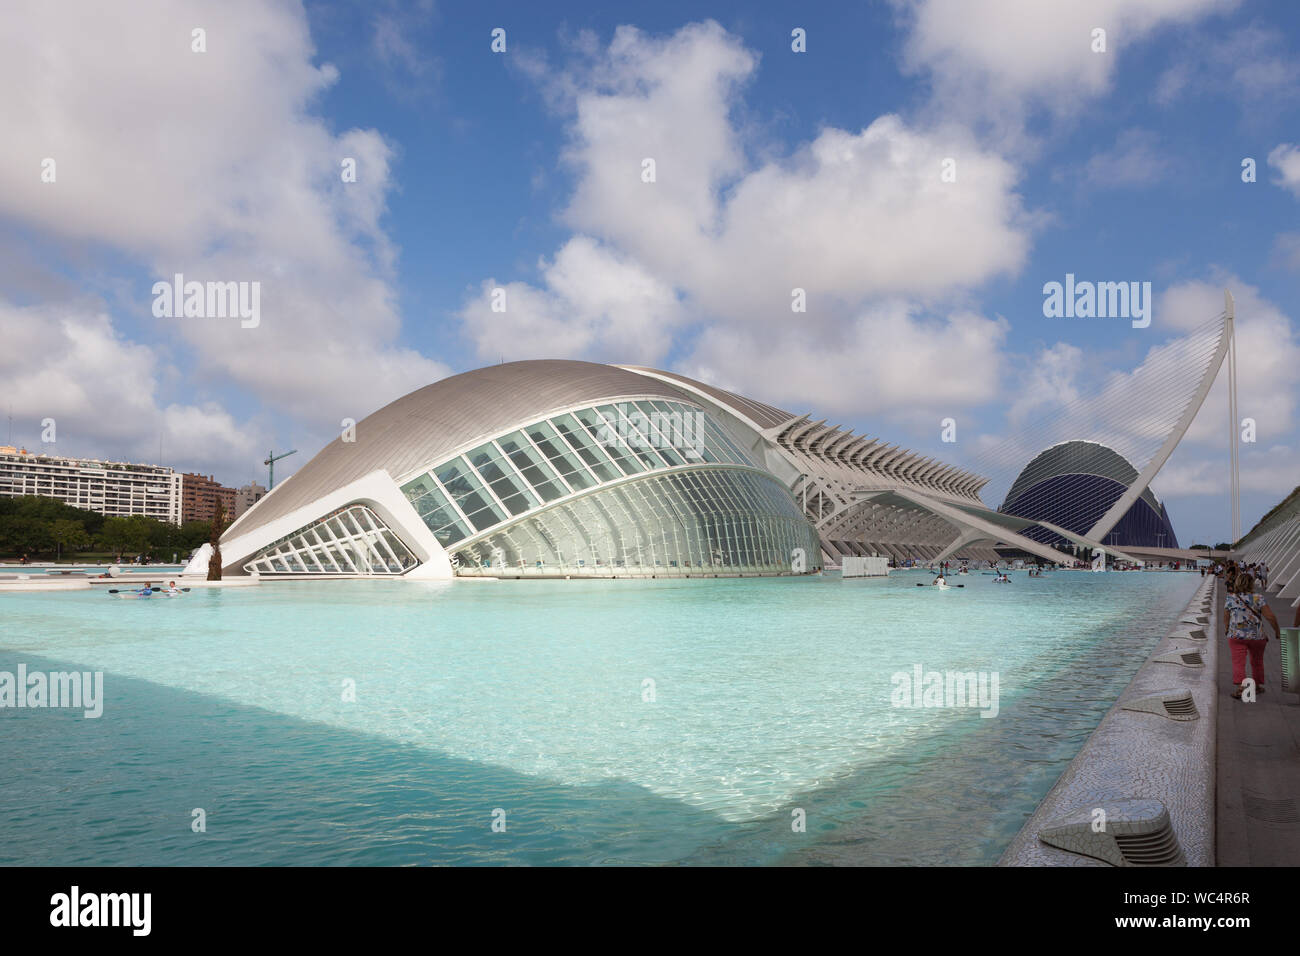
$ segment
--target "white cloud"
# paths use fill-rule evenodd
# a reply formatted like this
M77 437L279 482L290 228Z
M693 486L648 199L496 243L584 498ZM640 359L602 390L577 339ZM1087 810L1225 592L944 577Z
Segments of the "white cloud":
M1176 101L1194 79L1194 72L1190 64L1181 61L1172 65L1159 77L1154 95L1155 102L1160 105L1167 106Z
M405 97L428 97L435 94L442 70L441 61L421 47L425 32L437 13L434 0L406 0L383 0L374 5L370 50L383 69L390 92Z
M1273 247L1273 258L1275 262L1292 271L1300 271L1300 233L1281 233L1275 239Z
M572 142L564 157L578 174L578 182L564 218L575 229L620 243L653 266L680 268L691 252L680 248L682 239L694 240L716 227L719 207L718 187L743 170L743 153L729 118L735 90L752 75L757 59L715 23L688 25L667 39L650 37L631 27L619 27L606 53L586 70L575 70L551 80L569 89ZM642 182L642 163L647 158L655 160L657 182Z
M961 382L986 391L997 368L1003 324L962 312L957 318L932 319L977 285L1018 270L1027 255L1034 219L1022 208L1012 164L977 146L959 127L916 128L889 114L857 132L828 128L788 155L754 163L747 154L764 146L748 141L733 114L741 110L739 95L757 60L716 23L689 25L666 39L620 27L606 51L584 42L585 63L559 72L529 66L571 123L565 157L578 179L562 218L580 233L543 267L540 284L508 283L509 317L487 312L488 281L460 314L482 355L518 354L520 348L538 343L588 358L629 361L628 347L641 348L650 359L674 352L677 367L707 368L771 396L773 360L783 364L791 402L827 401L841 409L852 392L861 406L876 409L917 401L951 402ZM871 389L828 389L819 365L840 370L840 381L871 381ZM794 289L807 294L807 312L791 311ZM642 180L644 158L655 159L655 182ZM944 160L955 159L956 182L943 181ZM944 383L918 391L917 381Z
M24 443L32 450L48 450L71 455L105 456L137 461L156 461L160 436L166 463L177 463L185 470L218 468L233 460L249 459L267 444L267 430L253 422L239 422L215 403L184 405L159 400L159 379L165 372L152 349L125 340L115 332L109 315L91 306L18 307L0 300L0 340L7 344L0 352L0 379L5 382L5 401L13 410L16 443ZM54 419L56 442L51 446L39 444L45 419Z
M958 415L973 402L999 396L1004 374L1002 352L1009 329L1008 322L961 311L936 319L920 318L902 303L878 303L853 315L829 343L806 335L795 325L767 337L750 336L742 327L717 325L705 331L685 371L705 381L719 382L743 394L755 395L797 413L809 411L846 416L889 412L909 417L936 411Z
M390 180L391 147L374 129L333 133L312 110L338 76L331 65L317 65L301 5L237 0L199 8L153 0L117 6L82 0L57 4L10 3L0 44L0 86L16 93L0 101L0 122L12 147L0 152L0 214L49 238L81 249L86 241L168 280L175 272L200 281L260 281L262 288L261 326L252 330L221 319L154 320L145 309L136 319L157 330L148 340L179 338L194 350L199 374L232 382L266 402L308 420L360 414L447 373L446 366L393 344L401 326L390 278L395 253L382 226ZM340 163L346 156L358 160L357 183L343 184ZM57 182L40 182L41 160L48 156L57 162ZM206 29L207 53L191 52L191 29Z
M1011 0L893 0L909 32L904 61L914 70L927 72L932 78L937 108L968 121L987 120L1005 135L1014 135L1023 124L1026 112L1040 107L1058 115L1077 109L1081 98L1099 96L1110 89L1119 56L1160 28L1196 21L1208 15L1236 7L1236 0ZM1106 30L1106 53L1093 52L1093 30L1099 28Z
M577 358L597 354L630 362L655 362L665 354L683 317L673 290L633 262L588 237L578 236L564 244L552 263L541 263L544 287L539 289L522 282L499 283L494 279L484 280L476 297L466 304L461 314L466 333L474 342L479 356L488 359L544 356ZM504 288L505 312L493 310L494 289Z
M1042 349L1027 364L1015 397L1008 410L1008 424L1015 428L1044 415L1048 409L1068 406L1081 399L1079 379L1084 369L1086 358L1083 350L1074 345L1062 342Z
M1300 366L1300 347L1291 318L1276 305L1262 297L1258 289L1232 274L1217 275L1213 280L1188 281L1167 289L1161 299L1164 309L1177 302L1186 314L1210 317L1224 309L1223 287L1231 288L1235 302L1235 327L1238 377L1238 409L1240 416L1256 420L1259 444L1271 445L1291 434L1297 425L1296 411L1300 398L1300 384L1295 381L1295 369ZM1183 443L1187 446L1201 444L1226 450L1227 408L1227 371L1224 367Z
M1273 182L1300 198L1300 147L1292 144L1280 144L1269 153L1267 161L1270 166L1277 170L1278 175Z

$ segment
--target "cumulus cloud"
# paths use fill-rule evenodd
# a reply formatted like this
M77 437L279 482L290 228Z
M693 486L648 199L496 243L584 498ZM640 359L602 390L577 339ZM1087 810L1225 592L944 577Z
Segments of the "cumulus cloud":
M1277 170L1278 175L1273 181L1300 199L1300 147L1292 144L1280 144L1270 152L1267 158L1268 165Z
M848 416L888 412L903 415L938 408L951 412L1000 394L1004 370L1002 352L1010 325L1004 320L961 311L935 318L921 317L903 303L885 301L855 312L832 344L818 341L791 324L771 337L747 335L743 327L717 325L705 331L685 371L706 381L718 382L741 393L759 395L798 414L807 411Z
M0 85L11 92L0 105L0 120L13 147L0 152L0 216L70 248L101 248L164 281L181 272L187 280L260 282L261 323L243 330L236 319L153 319L146 287L137 291L138 313L113 316L117 326L150 328L147 341L168 340L190 348L199 376L231 382L271 405L307 419L361 414L404 392L446 375L446 366L393 344L401 326L391 279L395 253L383 227L393 149L375 130L331 131L312 109L338 75L331 65L318 65L301 5L240 0L200 8L153 0L118 6L84 0L54 5L30 1L9 5L0 46ZM341 162L356 159L356 183L341 182ZM56 161L57 181L41 182L42 159ZM206 30L206 53L193 52L191 30Z
M1042 416L1047 408L1068 406L1082 399L1079 379L1085 367L1086 357L1082 349L1069 343L1057 343L1039 351L1032 361L1026 363L1017 396L1008 408L1008 424L1018 429L1036 417Z
M663 357L684 317L674 290L631 260L588 237L578 236L566 243L551 262L541 262L543 285L540 289L523 282L500 283L488 278L462 311L464 327L481 357L488 359L539 356L577 358L598 354L639 362L653 362Z
M575 186L561 218L579 233L540 269L540 283L506 282L509 314L492 316L488 297L497 280L482 283L460 314L481 355L511 354L536 342L590 359L629 361L629 346L651 360L673 354L676 367L704 369L767 395L780 378L791 402L843 409L851 391L861 411L916 402L918 381L942 383L922 390L925 401L946 402L964 385L987 393L998 369L1005 324L951 304L974 286L1017 270L1026 257L1035 220L1021 205L1015 168L956 127L914 127L895 115L882 116L860 131L824 128L814 139L780 155L747 140L735 116L758 60L717 23L693 24L664 39L623 26L605 50L586 41L578 64L553 72L535 63L531 68L569 124L564 161L575 173ZM868 390L844 389L847 381L871 381ZM782 363L783 376L772 375L772 361ZM801 295L807 310L792 310ZM653 159L654 178L642 174Z
M167 462L181 462L184 469L214 469L234 460L251 458L268 442L267 430L254 421L238 421L226 410L211 402L184 405L159 399L159 380L164 372L153 349L127 341L115 331L110 316L86 303L53 307L19 307L0 300L0 339L7 347L0 351L0 375L17 429L13 438L31 449L75 455L114 457L137 461L156 461L160 437ZM45 419L54 419L56 442L51 445L39 444Z
M912 70L930 75L938 108L969 121L985 121L1009 136L1020 131L1027 112L1040 108L1056 115L1076 108L1081 97L1094 97L1109 91L1120 55L1162 27L1193 22L1208 15L1236 7L1238 0L1058 0L1049 4L1034 0L893 0L901 20L909 32L904 61ZM1093 30L1105 29L1106 52L1094 52Z
M1259 289L1234 275L1224 274L1209 280L1188 281L1171 287L1161 296L1162 307L1172 311L1176 307L1188 315L1213 316L1224 309L1223 288L1231 288L1235 302L1235 325L1238 377L1238 409L1241 416L1255 419L1259 444L1271 445L1295 429L1298 394L1294 371L1300 364L1300 347L1290 315L1261 295ZM1226 447L1227 375L1225 367L1183 442Z

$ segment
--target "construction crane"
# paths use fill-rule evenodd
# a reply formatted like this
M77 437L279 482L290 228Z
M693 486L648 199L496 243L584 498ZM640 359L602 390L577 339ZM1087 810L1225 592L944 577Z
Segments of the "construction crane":
M262 463L268 466L268 493L274 486L274 463L279 460L295 454L297 450L295 449L277 456L273 451L268 453L268 458Z

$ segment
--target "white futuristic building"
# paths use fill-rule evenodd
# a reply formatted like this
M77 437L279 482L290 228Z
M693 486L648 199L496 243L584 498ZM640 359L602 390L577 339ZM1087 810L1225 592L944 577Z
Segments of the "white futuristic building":
M1042 519L1081 535L1086 535L1138 478L1138 472L1121 454L1104 445L1093 441L1073 440L1053 445L1035 457L1019 474L999 509L1003 513L1034 519ZM1156 547L1178 548L1177 538L1165 508L1149 485L1141 493L1125 513L1105 534L1106 542L1119 548ZM1060 546L1066 544L1062 536L1044 527L1025 529L1024 534L1036 540Z
M497 365L451 377L401 398L358 423L351 442L341 436L239 518L222 536L223 573L277 576L550 576L573 577L772 575L811 573L847 554L927 559L960 549L976 538L988 544L966 556L995 557L990 544L1007 541L1050 560L1069 561L1070 557L1014 533L1022 523L987 510L977 495L984 479L963 470L664 371L545 359ZM205 546L186 571L203 573L209 555Z
M1056 564L1076 561L1052 543L1115 551L1100 541L1138 500L1196 412L1222 357L1221 343L1230 332L1230 319L1205 331L1203 367L1170 410L1172 428L1140 468L1129 465L1100 508L1087 509L1087 533L1054 524L1050 514L1028 517L991 510L978 495L987 480L970 471L670 372L565 360L524 361L492 366L450 377L408 394L357 423L354 435L339 437L235 521L221 538L223 573L273 576L538 577L733 576L813 573L845 556L883 555L894 559L997 558L996 547L1010 547ZM209 559L205 545L186 572L203 573Z
M729 427L687 393L650 376L615 367L574 361L530 361L492 366L448 378L409 394L357 423L354 442L337 439L236 521L221 538L224 572L233 574L447 577L455 575L604 576L776 575L815 571L821 564L816 534L783 482L766 469L752 439ZM201 551L190 567L197 571L206 557Z

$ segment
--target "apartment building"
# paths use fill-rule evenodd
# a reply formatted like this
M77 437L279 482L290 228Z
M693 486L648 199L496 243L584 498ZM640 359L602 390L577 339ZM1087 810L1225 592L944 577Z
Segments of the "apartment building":
M55 498L73 506L111 516L142 515L178 524L182 519L182 476L169 467L143 464L75 458L30 452L26 449L12 446L0 446L0 495L11 497L34 495Z

